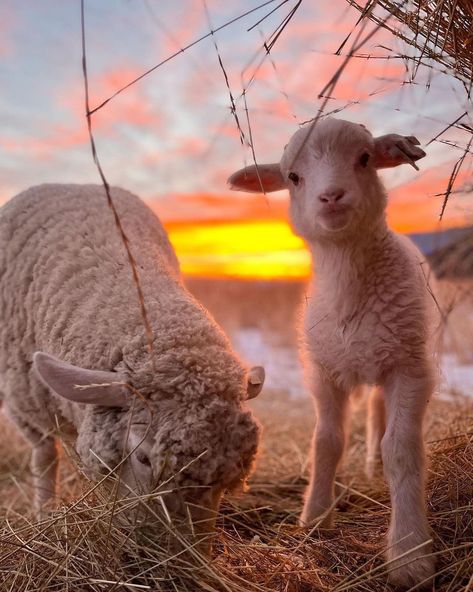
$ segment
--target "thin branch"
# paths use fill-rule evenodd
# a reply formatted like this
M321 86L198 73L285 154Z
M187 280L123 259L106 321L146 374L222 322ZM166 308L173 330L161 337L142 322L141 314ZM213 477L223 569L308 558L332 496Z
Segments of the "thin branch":
M456 162L454 166L448 182L447 188L444 195L445 195L439 217L440 222L441 221L445 212L448 201L453 189L455 182L464 162L467 155L470 151L470 148L473 142L473 134L470 138L465 150L460 159Z
M267 0L267 1L237 16L218 27L214 30L202 36L175 52L128 83L116 91L112 95L90 110L91 115L98 111L117 96L127 89L179 55L213 35L215 33L231 25L252 13L276 1L277 0Z
M108 204L113 214L114 220L126 251L129 262L131 267L133 279L137 290L141 314L145 328L148 348L150 356L153 350L153 336L144 300L144 297L140 279L135 259L131 251L130 242L126 234L117 211L115 204L112 198L109 184L106 178L98 156L93 132L92 121L92 114L89 108L89 85L87 67L85 31L85 0L81 0L81 30L82 52L82 65L84 81L85 99L85 107L90 144L94 162L99 173L105 191Z
M218 46L216 42L209 11L206 1L203 0L204 7L213 43L217 56L220 68L223 74L230 100L230 110L236 124L239 134L241 145L244 146L246 140L245 135L240 123L233 94L230 85L228 76L222 60Z

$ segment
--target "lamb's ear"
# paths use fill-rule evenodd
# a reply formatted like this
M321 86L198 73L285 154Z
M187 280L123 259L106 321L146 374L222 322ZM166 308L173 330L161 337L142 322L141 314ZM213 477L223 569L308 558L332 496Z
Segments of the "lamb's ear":
M239 170L229 177L228 182L230 189L234 190L258 193L267 193L277 191L286 188L286 183L281 172L279 163L266 164L252 165Z
M261 366L256 366L251 368L248 375L247 392L247 399L252 399L256 397L262 390L265 378L265 369Z
M57 394L72 402L98 405L110 407L126 407L128 390L124 387L125 382L119 374L112 372L85 369L69 364L43 352L36 352L33 357L33 366L38 376L43 383Z
M374 139L375 145L375 151L373 164L377 169L394 167L403 164L409 164L417 170L419 170L415 162L427 155L422 149L418 147L420 143L415 136L403 136L396 134L389 134Z

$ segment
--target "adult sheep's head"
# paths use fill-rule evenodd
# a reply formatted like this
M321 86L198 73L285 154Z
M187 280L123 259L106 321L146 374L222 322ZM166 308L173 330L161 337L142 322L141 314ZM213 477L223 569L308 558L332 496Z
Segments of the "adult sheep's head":
M288 188L291 196L290 212L292 223L297 233L309 241L318 240L335 240L369 227L383 214L386 203L385 193L377 175L377 170L409 163L416 168L415 161L425 156L425 152L416 146L420 143L413 136L406 137L392 134L376 138L362 125L332 118L328 118L304 126L293 135L285 149L280 163L251 166L234 173L229 180L231 188L244 191L259 192L269 192Z
M54 392L69 401L86 405L79 431L76 446L85 471L96 481L109 472L119 477L119 494L123 497L146 499L145 505L141 500L138 505L152 515L165 517L171 526L184 533L195 533L201 540L201 550L208 551L208 535L212 532L222 493L243 485L251 469L258 445L259 427L250 413L242 407L242 400L213 396L206 400L201 397L161 398L143 398L127 386L127 377L114 372L87 370L61 361L42 352L34 354L34 367L42 382ZM264 368L256 367L248 372L246 388L242 383L242 399L254 398L261 390L264 380Z

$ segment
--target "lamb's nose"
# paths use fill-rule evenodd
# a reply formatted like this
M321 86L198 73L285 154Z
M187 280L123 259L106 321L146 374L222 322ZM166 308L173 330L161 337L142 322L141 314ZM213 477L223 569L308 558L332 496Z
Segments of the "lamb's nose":
M345 190L340 188L336 188L326 191L319 195L319 201L326 203L333 203L337 202L341 200L345 194Z

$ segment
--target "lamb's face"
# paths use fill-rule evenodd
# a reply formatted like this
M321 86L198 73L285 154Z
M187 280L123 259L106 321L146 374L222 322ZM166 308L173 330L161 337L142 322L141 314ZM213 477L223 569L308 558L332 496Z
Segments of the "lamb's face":
M415 162L427 155L419 146L419 141L413 136L401 136L397 134L389 134L375 138L361 125L346 121L327 118L305 126L295 133L286 147L280 163L251 165L235 172L228 181L232 189L256 193L277 191L288 188L291 196L290 212L293 225L297 233L310 242L344 239L354 233L360 235L371 227L383 213L386 203L385 193L377 175L377 169L389 168L408 163L417 169Z
M327 119L318 122L315 127L307 126L296 132L285 149L280 165L282 174L289 189L291 198L290 211L292 223L297 233L309 240L337 238L380 216L385 208L385 197L379 183L374 164L375 145L372 135L361 125L334 119Z

